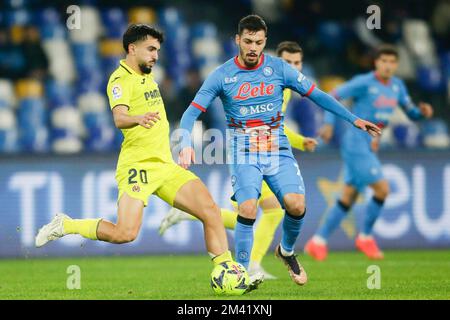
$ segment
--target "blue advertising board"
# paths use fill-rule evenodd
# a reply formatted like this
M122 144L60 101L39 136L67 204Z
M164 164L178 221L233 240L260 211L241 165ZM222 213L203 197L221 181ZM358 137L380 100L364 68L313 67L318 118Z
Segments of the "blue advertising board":
M114 222L116 217L117 188L115 178L115 166L117 155L107 156L90 155L75 157L40 156L0 158L0 257L13 257L86 255L206 253L201 222L184 221L170 229L161 237L158 233L159 223L170 207L164 202L153 195L145 209L141 232L133 243L119 245L87 240L77 235L68 236L39 249L34 248L34 238L38 229L58 212L64 212L74 218L88 218L101 217ZM382 248L435 248L450 247L450 152L419 152L381 153L384 172L390 183L391 192L381 216L375 226L375 234ZM308 239L314 232L335 201L343 184L342 177L342 164L337 153L297 154L306 187L307 215L296 250L301 250ZM227 165L204 165L193 165L192 170L204 181L216 202L223 207L230 208L231 185ZM356 205L330 240L330 249L354 249L353 238L362 222L364 214L365 203L370 196L370 189L357 200ZM228 232L230 247L233 248L233 231ZM280 229L275 236L275 242L280 239Z

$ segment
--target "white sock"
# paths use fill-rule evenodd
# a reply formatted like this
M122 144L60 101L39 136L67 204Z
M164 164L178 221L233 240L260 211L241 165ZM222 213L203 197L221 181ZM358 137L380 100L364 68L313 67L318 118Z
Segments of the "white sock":
M290 256L294 254L294 251L286 251L281 245L280 243L280 250L282 255L286 257Z

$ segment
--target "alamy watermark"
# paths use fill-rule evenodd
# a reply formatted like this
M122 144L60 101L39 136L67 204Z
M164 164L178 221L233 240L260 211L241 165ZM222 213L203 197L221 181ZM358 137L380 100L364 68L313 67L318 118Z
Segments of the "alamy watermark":
M71 265L67 267L66 272L69 276L67 278L66 285L67 289L72 290L78 289L77 290L81 289L81 270L79 266L77 265Z
M376 289L381 289L381 270L379 266L377 265L370 265L369 267L368 265L366 272L370 275L367 280L367 288L371 290Z
M367 9L366 13L371 15L367 18L366 23L366 25L369 30L377 29L381 29L381 10L379 6L377 5L370 5Z
M66 12L69 16L66 21L66 25L69 30L80 30L81 28L81 10L79 6L75 5L71 5L67 7Z

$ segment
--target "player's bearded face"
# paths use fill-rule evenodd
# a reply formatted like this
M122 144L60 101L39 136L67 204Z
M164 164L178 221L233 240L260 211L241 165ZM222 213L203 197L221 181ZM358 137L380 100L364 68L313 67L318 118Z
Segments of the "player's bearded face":
M239 48L239 55L246 67L251 68L257 65L262 54L264 48L266 44L266 33L262 30L255 32L249 31L245 29L244 30L241 35L236 35L236 43Z
M159 40L149 37L146 40L141 42L136 45L135 52L136 60L140 70L142 73L147 74L151 73L153 67L156 63L158 59L158 52L160 48Z
M377 74L381 77L385 79L389 79L390 78L394 75L397 70L398 66L398 60L396 56L394 55L388 55L382 54L379 58L375 60L375 66Z

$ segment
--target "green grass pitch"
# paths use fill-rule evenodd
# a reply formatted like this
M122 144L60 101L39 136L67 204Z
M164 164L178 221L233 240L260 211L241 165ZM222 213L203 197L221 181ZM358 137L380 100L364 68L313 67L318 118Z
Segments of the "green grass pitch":
M278 280L267 280L255 291L243 296L226 298L214 296L209 284L209 275L213 267L207 256L130 256L32 259L0 259L0 299L146 299L169 300L214 299L277 299L285 300L322 299L450 299L450 250L416 251L386 251L384 261L369 261L362 254L355 252L332 252L326 262L316 262L303 255L299 257L308 274L309 282L303 287L296 286L290 279L284 266L271 255L266 257L264 263L265 268L278 277ZM67 285L68 277L74 276L67 271L70 265L80 266L80 289L68 290ZM372 274L367 272L370 265L378 265L381 276L380 289L368 289L367 283Z

